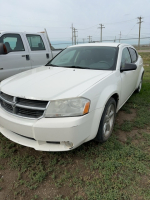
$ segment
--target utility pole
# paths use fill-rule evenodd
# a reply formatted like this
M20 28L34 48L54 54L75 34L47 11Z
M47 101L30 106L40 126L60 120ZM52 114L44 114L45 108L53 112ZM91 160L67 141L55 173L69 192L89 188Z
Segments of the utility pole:
M116 41L116 35L114 41L115 43Z
M73 28L73 34L74 42L73 42L75 45L75 28Z
M138 23L139 25L139 33L138 46L139 50L140 48L140 37L141 27L141 23L144 22L140 20L142 20L142 17L138 17L139 21Z
M121 36L121 32L120 30L119 38L119 42L120 44Z
M97 27L101 29L100 34L100 42L102 42L102 29L105 28L104 25L100 24L99 23L100 27Z
M71 27L72 31L72 46L73 44L73 23Z
M76 46L76 41L77 35L76 37L76 32L78 32L77 29L73 28L74 32L74 43Z
M92 37L93 36L88 36L87 38L89 39L89 44L92 40L91 41Z

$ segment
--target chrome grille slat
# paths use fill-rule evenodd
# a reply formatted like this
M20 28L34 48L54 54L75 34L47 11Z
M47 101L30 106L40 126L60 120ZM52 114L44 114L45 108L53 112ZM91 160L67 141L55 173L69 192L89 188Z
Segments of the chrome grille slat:
M7 111L12 113L13 111L13 107L9 104L5 103L7 102L2 102L1 105L6 111L7 109Z
M0 99L5 102L6 102L11 105L13 105L13 102L11 102L7 100L0 96Z
M24 109L22 108L18 108L17 114L21 116L25 116L26 117L30 116L32 118L38 118L42 116L43 115L43 111L31 110Z
M10 102L13 102L13 96L5 94L6 93L1 92L0 97Z
M33 107L22 105L17 103L16 106L17 107L24 108L32 110L41 110L42 111L46 109L44 108L37 107Z
M17 98L17 104L21 105L25 105L31 107L36 107L45 108L47 104L47 101L37 101L35 104L35 100L24 99L22 98Z
M0 95L0 103L1 107L7 111L8 112L21 117L29 118L34 119L34 118L38 118L42 117L47 106L48 102L48 101L33 100L29 99L25 99L17 97L14 97L1 92Z

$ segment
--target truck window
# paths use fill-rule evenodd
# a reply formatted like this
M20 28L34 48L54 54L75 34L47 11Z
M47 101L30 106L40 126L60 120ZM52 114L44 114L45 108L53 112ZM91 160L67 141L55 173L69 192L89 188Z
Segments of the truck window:
M27 34L26 36L31 50L32 51L45 50L45 47L42 39L40 35Z
M7 52L24 51L25 51L23 43L20 35L18 34L5 34L1 36L0 39L0 43L6 44L5 45L7 49Z

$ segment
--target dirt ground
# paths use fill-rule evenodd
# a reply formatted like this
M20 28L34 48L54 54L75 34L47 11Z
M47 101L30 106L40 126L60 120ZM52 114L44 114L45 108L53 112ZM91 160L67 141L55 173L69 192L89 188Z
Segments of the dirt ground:
M5 180L3 183L3 188L4 189L0 190L0 200L11 200L15 199L22 200L27 200L32 199L32 200L36 199L36 195L34 198L32 198L33 194L33 190L28 190L27 188L24 190L26 194L24 197L18 197L14 198L14 193L13 189L18 179L18 172L15 170L11 170L7 168L9 167L5 165L9 164L3 160L3 163L0 164L6 168L7 169L1 170L0 171L0 176L1 180ZM52 180L50 176L48 177L47 177L45 181L43 181L41 185L35 190L34 189L34 194L36 191L36 194L42 196L43 198L42 197L43 200L50 199L55 197L59 194L60 190L65 190L65 188L60 188L53 187ZM119 111L116 118L116 124L120 126L127 120L132 122L136 116L136 111L135 109L131 109L131 113L129 114L124 111ZM134 129L133 131L127 132L120 130L116 132L118 139L121 143L125 143L127 140L127 138L130 134L130 137L134 137L135 135L140 134L140 131L144 131L148 133L150 133L150 129L142 130ZM139 140L135 139L131 141L133 142L131 143L138 144ZM32 154L34 151L29 148L28 147L28 151ZM80 162L80 160L75 161L78 162ZM37 153L35 150L35 154Z

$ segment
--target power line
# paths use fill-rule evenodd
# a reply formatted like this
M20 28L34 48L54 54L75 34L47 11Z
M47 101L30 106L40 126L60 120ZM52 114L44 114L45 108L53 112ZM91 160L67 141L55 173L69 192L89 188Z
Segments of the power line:
M67 44L71 44L71 42L66 42L68 43L55 43L57 44L52 43L52 45L58 45ZM123 38L120 40L129 40L138 39L138 38ZM150 39L150 37L142 37L144 38L139 38L141 39ZM105 41L110 41L114 42L114 39L110 40L102 40ZM100 42L98 41L92 41L95 42ZM77 42L80 43L84 43L82 42ZM90 37L92 37L91 35Z
M136 23L130 30L126 36L131 32L136 25Z

